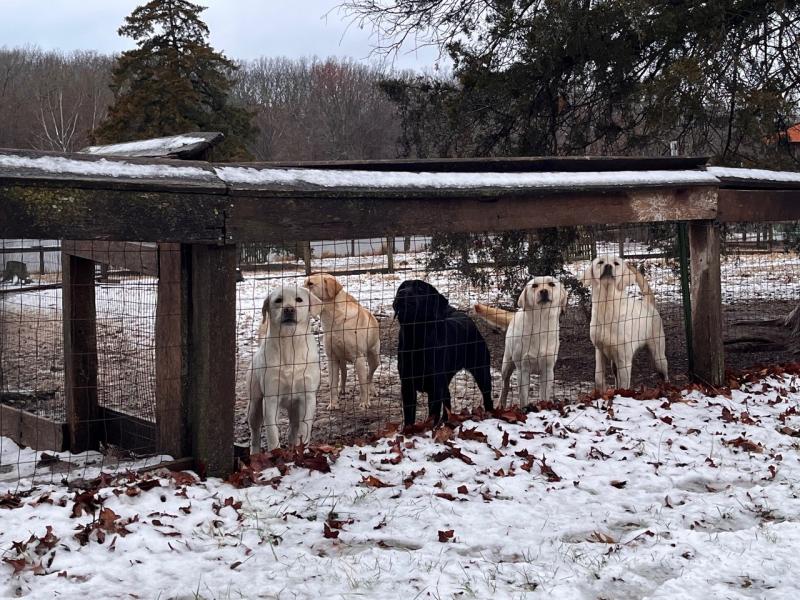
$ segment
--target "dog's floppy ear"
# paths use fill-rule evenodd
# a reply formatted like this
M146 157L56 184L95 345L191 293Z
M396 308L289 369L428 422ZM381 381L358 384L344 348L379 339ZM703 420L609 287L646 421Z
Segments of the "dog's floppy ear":
M433 295L432 299L435 312L436 316L442 317L446 316L447 310L449 307L449 302L447 298L439 292L432 287L431 288Z
M623 290L628 286L636 282L635 269L630 263L624 262L625 267L621 276L617 278L616 286L619 291Z
M320 315L322 308L323 303L314 293L308 290L309 302L309 311L312 316L317 317Z
M262 323L268 321L268 316L267 318L268 313L269 303L269 295L264 301L262 307Z
M578 280L583 286L587 287L591 287L594 281L593 270L594 263L592 261L587 268L580 274L578 276Z
M338 293L344 288L339 281L334 277L330 275L323 276L323 285L325 290L325 294L331 299L335 298Z
M523 288L518 298L517 303L518 308L525 310L529 308L531 301L529 295L530 289L527 283Z

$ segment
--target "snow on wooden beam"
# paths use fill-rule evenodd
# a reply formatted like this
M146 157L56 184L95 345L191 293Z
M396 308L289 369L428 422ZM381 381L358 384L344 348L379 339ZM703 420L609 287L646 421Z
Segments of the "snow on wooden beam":
M135 157L194 159L203 159L208 151L222 141L225 136L220 132L191 132L178 135L119 143L107 145L89 146L79 152L100 156Z

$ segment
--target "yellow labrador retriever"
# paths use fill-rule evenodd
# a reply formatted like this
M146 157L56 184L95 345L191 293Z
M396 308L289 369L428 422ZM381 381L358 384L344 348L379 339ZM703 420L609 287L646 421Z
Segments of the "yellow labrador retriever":
M519 297L517 304L521 310L513 314L506 333L504 354L502 366L502 389L499 402L504 408L510 385L511 376L515 368L519 368L519 398L521 407L527 407L531 372L539 374L540 390L539 398L543 401L553 399L554 368L559 350L559 316L566 306L568 296L560 282L549 276L532 278L526 285Z
M344 394L346 386L347 363L354 363L357 378L360 388L360 408L368 408L373 391L373 375L380 362L380 347L379 326L376 318L351 295L345 291L339 281L333 276L327 273L315 273L307 278L304 285L320 299L322 306L320 317L323 325L325 349L329 362L331 394L329 408L337 408L340 394Z
M316 396L320 381L319 355L317 341L311 330L311 317L319 314L321 304L313 294L300 286L288 285L275 290L266 299L262 310L266 327L247 374L247 384L249 396L248 419L251 435L251 453L260 452L261 424L265 425L267 432L267 449L271 450L279 446L278 413L281 408L288 410L290 425L289 444L309 443L316 409Z
M630 388L633 356L641 348L646 346L653 357L657 372L668 382L668 365L665 353L665 336L661 317L656 307L654 295L648 283L640 272L618 256L605 255L596 257L581 277L581 282L591 288L592 302L590 329L590 338L595 347L596 364L595 373L595 386L600 393L606 390L605 371L606 360L611 362L616 388ZM644 297L636 298L627 293L627 287L635 283L640 289Z

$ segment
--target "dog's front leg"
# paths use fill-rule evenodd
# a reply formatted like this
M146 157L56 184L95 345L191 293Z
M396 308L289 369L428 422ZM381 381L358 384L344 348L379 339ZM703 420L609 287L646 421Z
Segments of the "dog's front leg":
M553 388L554 376L554 370L555 360L551 357L541 357L538 359L538 363L540 386L540 401L548 401L552 399L554 392Z
M248 422L251 436L250 453L253 454L259 453L261 449L261 428L263 421L263 394L261 389L261 385L259 380L262 374L261 370L257 371L252 366L248 371L247 376L248 398Z
M434 379L432 388L428 396L429 416L433 418L433 424L436 425L444 421L443 407L450 408L451 402L449 390L449 383L445 377L437 376Z
M316 408L316 394L313 392L306 392L300 397L293 399L289 410L290 426L290 443L295 446L301 443L308 445L310 441L311 437L312 426L314 421Z
M264 409L264 423L266 431L267 441L267 447L270 451L279 447L280 443L278 424L279 396L266 396L263 403Z
M519 404L520 408L524 408L528 406L528 402L530 383L531 367L530 362L527 358L523 358L520 362L518 381L519 381Z
M596 348L595 353L596 362L595 375L595 388L600 394L604 393L606 388L605 373L605 357L602 351Z
M414 424L416 419L416 413L417 393L412 378L407 378L401 379L401 395L404 418L404 425L408 426Z

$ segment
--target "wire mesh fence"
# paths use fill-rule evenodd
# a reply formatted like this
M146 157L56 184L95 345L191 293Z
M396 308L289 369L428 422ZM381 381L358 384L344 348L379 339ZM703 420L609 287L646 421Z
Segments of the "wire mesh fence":
M238 261L242 275L236 286L236 442L252 442L251 398L259 400L263 425L276 424L281 445L306 437L317 444L355 440L395 423L443 415L440 404L456 412L492 405L574 401L598 387L597 349L606 365L604 384L624 387L657 386L666 370L671 382L686 382L690 368L687 251L679 223L623 227L593 227L486 234L251 244L239 246ZM177 418L159 407L159 385L181 386L182 374L163 359L164 352L186 341L163 336L165 322L182 316L160 294L180 284L180 270L158 273L155 245L127 244L113 254L107 243L94 242L82 250L99 257L94 274L98 412L90 418L105 443L104 454L92 454L93 465L153 453L159 446L158 419ZM48 420L66 432L61 257L57 242L45 240L1 240L3 282L0 289L0 405ZM797 324L791 319L798 300L800 227L797 222L762 225L727 225L723 233L722 292L729 368L795 360ZM1 471L14 462L17 474L41 468L41 453L26 454L4 436ZM269 379L283 367L297 394L271 391ZM35 426L26 435L27 446L44 448L46 428ZM285 327L289 340L306 340L287 349L267 342ZM277 402L277 416L267 413L267 396L304 397L304 401ZM266 362L248 379L258 349L264 349ZM292 430L290 415L295 414L298 432ZM3 436L11 435L7 414ZM161 262L170 249L162 244Z

